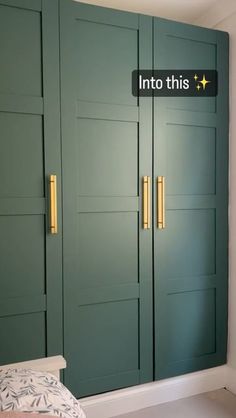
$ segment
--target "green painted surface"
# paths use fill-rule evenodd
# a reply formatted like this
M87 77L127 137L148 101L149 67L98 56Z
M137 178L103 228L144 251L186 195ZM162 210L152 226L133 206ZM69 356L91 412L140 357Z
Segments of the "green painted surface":
M137 158L138 152L138 128L137 123L92 119L83 119L79 118L77 125L78 138L77 141L77 159L78 163L77 170L77 187L79 196L109 196L113 197L118 196L137 196L137 192L138 184L137 180L138 170L138 162Z
M43 143L42 139L43 133L42 128L42 117L38 115L31 115L19 113L8 113L2 112L0 115L0 124L2 132L4 132L4 137L1 141L5 144L1 146L0 161L0 174L1 178L0 191L1 198L24 197L43 197L44 193L43 160ZM14 166L14 174L12 171Z
M3 341L0 348L0 364L57 354L64 352L68 365L64 381L76 396L84 396L151 381L164 378L223 364L226 358L227 324L227 291L228 107L228 40L226 34L166 20L61 0L0 0L0 45L3 63L0 84L0 235L0 333ZM131 71L136 68L151 68L153 63L155 68L192 69L199 68L218 69L219 93L217 98L155 98L154 103L148 98L135 99L131 93ZM49 234L48 175L57 173L59 234L55 236ZM153 205L152 230L142 230L142 178L145 174L152 177ZM156 178L159 174L166 176L166 229L162 231L156 229ZM62 140L63 201L61 193L61 134ZM62 290L64 294L64 343L62 325ZM60 67L59 62L59 14L60 18ZM62 207L64 215L62 247ZM62 250L64 277L62 289ZM60 87L61 91L61 127L60 122Z
M183 209L180 207L177 209L167 210L166 219L166 229L161 236L161 245L158 250L159 258L158 263L159 275L171 279L187 277L197 277L211 275L216 273L215 263L216 259L215 248L215 209ZM172 244L178 242L178 245Z
M1 62L0 93L20 95L28 95L41 96L42 83L41 62L41 32L40 13L30 10L13 7L3 6L0 1L0 38ZM19 0L19 4L22 2Z
M151 67L151 37L152 19L144 16L139 19L137 15L93 7L61 0L61 63L62 85L62 144L64 215L64 287L65 291L64 322L64 353L68 363L64 381L76 396L83 396L132 385L152 380L153 376L152 355L152 231L143 231L141 221L141 183L138 176L151 175L151 101L141 100L139 105L131 93L131 71L137 67L138 60L141 67Z
M110 287L114 285L136 283L138 282L138 229L137 231L138 217L136 212L113 212L93 213L81 213L77 215L77 258L78 262L77 269L77 276L80 277L80 284L83 288L96 286L97 287L106 285ZM93 262L88 264L87 255L92 254Z
M1 364L5 364L45 357L46 342L45 329L46 324L44 311L35 313L20 314L2 317L0 317L0 331L1 339L0 352Z
M44 246L44 232L45 228L43 216L32 215L16 216L0 216L0 229L1 231L0 246L1 261L0 266L1 288L1 294L6 298L40 295L45 293L45 274L44 269L45 263Z
M168 194L173 195L215 195L216 169L216 163L215 159L216 147L216 131L214 127L208 127L189 125L182 125L174 123L168 125L166 134L167 148L167 165L168 187Z
M218 98L155 99L153 119L151 99L141 99L138 104L129 94L128 73L138 65L144 69L152 66L150 19L141 16L137 22L134 15L81 4L74 4L61 0L62 135L63 139L64 217L65 353L69 366L65 376L66 382L78 397L152 380L152 269L154 264L155 380L221 364L225 361L226 347L227 289L227 93L220 89ZM224 34L154 18L154 68L201 68L218 69L220 80L227 69L227 41ZM142 231L141 179L143 175L151 175L153 161L153 210L154 252L152 257L151 231ZM160 232L156 227L156 175L166 175L166 230ZM112 326L125 319L121 301L125 299L128 311L139 302L138 325L134 333L134 325L127 314L126 324L132 334L126 344L126 352L121 357L125 328L113 334ZM139 367L126 363L130 353L139 360ZM120 352L115 355L118 343L115 336L120 336ZM153 149L152 144L152 123L154 128Z
M169 310L165 328L172 331L167 333L167 350L165 354L169 361L174 363L182 360L200 356L214 354L216 350L215 333L216 320L215 315L215 288L191 291L187 291L169 294L168 299L168 306Z
M61 299L62 295L61 260L61 219L59 203L59 234L53 237L49 235L48 222L48 175L52 173L58 175L58 195L60 203L60 126L59 103L59 50L58 7L57 0L32 0L0 0L0 38L1 60L0 95L0 241L0 364L22 361L62 353L62 310Z
M78 17L76 21L75 32L75 43L76 52L75 57L76 61L77 75L75 84L76 94L79 100L122 105L137 105L137 99L130 92L130 75L133 69L137 67L138 59L137 30L112 25L109 21L105 24L99 24L92 21L84 21L80 19L80 9L78 9ZM86 53L86 59L81 60L81 56L85 56Z
M133 384L139 384L139 353L137 349L139 342L139 328L138 299L135 300L131 298L130 300L124 295L123 300L108 301L80 306L74 311L77 316L77 328L79 332L75 333L71 350L71 354L78 358L79 368L79 372L82 377L86 376L87 385L90 379L96 383L97 387L103 387L103 381L108 383L110 379L110 389L113 389L119 385L126 385L126 378L131 371L134 376ZM87 388L81 385L81 396L86 395ZM78 384L77 377L73 374L71 383ZM123 375L123 383L120 382L120 375Z
M227 34L160 19L154 19L154 68L193 69L204 68L218 70L219 80L219 95L215 98L177 98L173 99L155 98L154 103L154 178L161 175L166 176L166 230L157 230L155 218L154 235L154 269L155 359L155 376L156 380L223 364L226 360L227 328L227 242L228 136L228 43ZM156 203L156 188L154 192Z

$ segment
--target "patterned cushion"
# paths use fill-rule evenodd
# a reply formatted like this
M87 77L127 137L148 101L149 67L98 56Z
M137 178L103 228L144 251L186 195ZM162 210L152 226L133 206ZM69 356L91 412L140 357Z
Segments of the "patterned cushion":
M10 411L3 411L5 412L0 411L0 418L53 418L52 415L45 415L44 413L43 417L39 415L41 414L39 413L26 412Z
M26 369L13 369L1 370L0 368L0 411L12 411L35 412L57 416L64 418L85 418L85 415L81 408L79 403L67 388L52 374Z

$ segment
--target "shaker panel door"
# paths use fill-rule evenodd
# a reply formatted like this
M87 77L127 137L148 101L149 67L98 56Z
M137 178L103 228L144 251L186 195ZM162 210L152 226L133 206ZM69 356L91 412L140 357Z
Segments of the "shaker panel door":
M137 66L150 67L152 60L152 19L147 17L66 1L61 1L61 64L62 86L62 129L64 228L64 288L65 292L64 319L64 352L68 365L65 374L65 384L78 396L90 395L153 380L152 351L152 230L142 228L142 177L152 175L152 123L151 100L139 100L131 95L131 73Z
M56 0L0 0L0 48L1 54L0 99L0 315L0 364L7 364L62 353L61 282L61 239L60 204L58 208L59 234L52 236L49 232L49 214L48 176L52 173L58 176L58 199L60 199L60 129L59 106L59 47L58 24L58 6Z
M155 215L154 228L154 275L155 337L155 379L161 379L226 363L227 323L227 259L228 163L228 39L225 33L196 27L154 18L154 67L160 69L209 69L218 71L218 97L165 98L155 97L154 102L154 180L156 184L154 188ZM164 229L157 229L157 206L161 204L161 196L157 196L157 176L165 176L165 205L166 225Z

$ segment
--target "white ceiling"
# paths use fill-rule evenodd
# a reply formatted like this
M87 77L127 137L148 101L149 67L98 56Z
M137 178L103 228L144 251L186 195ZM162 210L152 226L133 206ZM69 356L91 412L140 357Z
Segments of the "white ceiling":
M196 20L203 15L207 13L207 10L222 0L79 0L80 2L94 4L101 6L130 11L146 14L167 18L184 22L192 23ZM223 0L227 3L228 0Z

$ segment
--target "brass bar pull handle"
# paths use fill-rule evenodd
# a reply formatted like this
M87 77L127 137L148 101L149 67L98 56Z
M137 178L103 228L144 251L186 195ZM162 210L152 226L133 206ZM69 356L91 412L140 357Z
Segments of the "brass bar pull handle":
M164 229L166 225L165 218L165 177L163 176L158 176L157 179L157 196L158 200L157 205L157 228L160 229Z
M58 230L57 219L57 180L56 175L50 175L49 179L50 187L50 230L51 234L57 234Z
M151 225L150 217L151 215L150 196L150 176L144 176L143 179L143 228L146 229L150 229Z

